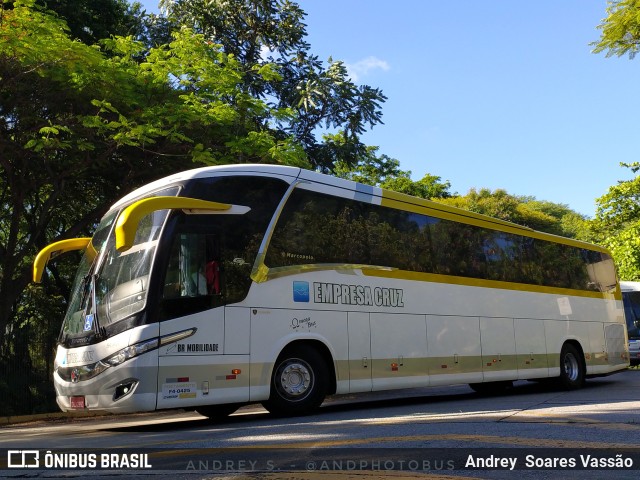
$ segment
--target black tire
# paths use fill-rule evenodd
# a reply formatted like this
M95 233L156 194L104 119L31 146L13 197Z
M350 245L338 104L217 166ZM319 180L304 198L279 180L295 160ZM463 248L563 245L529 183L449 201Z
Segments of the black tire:
M568 390L573 390L581 388L584 384L585 380L585 366L583 357L575 346L568 344L563 345L560 355L560 374L558 381L561 387Z
M287 349L282 352L275 364L271 380L270 399L262 403L269 412L278 415L301 415L313 412L322 404L327 392L329 371L324 358L315 348L299 345Z
M220 420L224 419L233 413L243 405L241 404L221 404L219 405L201 406L196 408L196 412L208 418L213 421Z
M496 382L473 383L469 385L474 391L482 395L499 395L503 394L514 386L512 381L494 381Z

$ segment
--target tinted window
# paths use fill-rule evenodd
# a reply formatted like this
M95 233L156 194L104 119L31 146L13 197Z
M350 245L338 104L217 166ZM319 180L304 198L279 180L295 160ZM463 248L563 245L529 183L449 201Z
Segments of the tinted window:
M293 192L282 213L267 252L265 263L269 267L284 267L303 264L359 264L389 267L412 271L585 290L606 290L616 283L611 258L598 252L418 214L298 189Z
M242 301L246 296L252 282L250 275L259 247L276 208L289 184L273 178L253 177L222 177L194 180L185 186L184 196L218 202L248 206L252 210L242 215L219 214L187 215L181 212L175 212L171 225L172 233L171 248L165 262L161 319L169 319L218 306Z

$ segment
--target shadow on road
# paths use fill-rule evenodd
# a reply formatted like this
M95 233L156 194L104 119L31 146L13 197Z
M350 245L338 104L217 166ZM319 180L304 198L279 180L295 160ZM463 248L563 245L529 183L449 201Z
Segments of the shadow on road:
M343 412L353 412L352 418L358 417L357 412L365 410L369 412L376 410L416 405L436 406L445 403L448 410L454 412L466 407L469 401L487 397L491 395L477 393L465 385L446 387L427 387L392 391L330 396L316 413L306 416L314 421L321 420L322 416ZM221 419L169 417L159 423L132 423L131 425L107 427L106 430L117 432L157 432L187 430L195 428L241 428L243 424L251 422L254 426L256 421L264 420L270 424L277 417L267 412L258 405L249 405L242 408L234 415ZM537 404L535 396L543 396L539 399L540 403L547 401L548 394L557 394L561 397L568 393L551 379L537 382L525 381L514 382L513 387L493 397L501 399L501 408L504 408L510 398L519 402L527 400ZM594 398L593 403L599 403L597 399L620 381L618 376L613 376L588 380L581 392L591 393L587 395L581 395L582 400L575 403L585 405L584 398ZM281 421L288 421L284 417ZM389 415L386 411L383 415Z

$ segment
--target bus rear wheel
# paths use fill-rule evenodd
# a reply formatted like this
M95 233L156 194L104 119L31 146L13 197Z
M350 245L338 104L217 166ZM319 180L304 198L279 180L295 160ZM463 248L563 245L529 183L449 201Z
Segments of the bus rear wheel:
M324 359L320 353L312 347L297 345L284 351L277 360L272 374L269 400L263 402L263 406L270 412L277 415L300 415L309 413L318 408L326 396L329 372Z
M560 372L559 383L563 388L571 390L580 388L584 385L585 379L585 368L582 356L574 345L568 343L563 345L560 356Z

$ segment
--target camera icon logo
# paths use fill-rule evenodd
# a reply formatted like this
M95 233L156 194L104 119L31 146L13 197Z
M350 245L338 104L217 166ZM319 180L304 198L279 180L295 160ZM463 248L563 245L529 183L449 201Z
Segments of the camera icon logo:
M8 450L7 455L7 464L8 468L39 468L40 464L39 458L41 453L37 450Z

